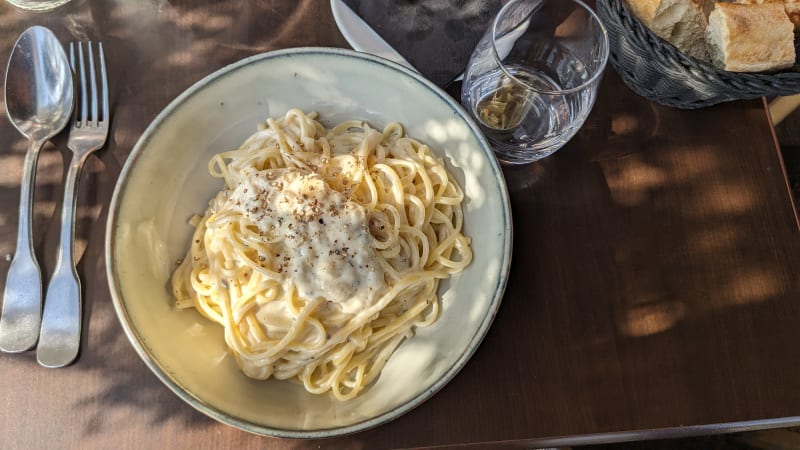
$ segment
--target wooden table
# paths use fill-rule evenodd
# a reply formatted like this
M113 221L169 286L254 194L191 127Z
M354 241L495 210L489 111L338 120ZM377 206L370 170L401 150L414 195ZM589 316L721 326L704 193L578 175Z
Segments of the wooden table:
M331 441L290 441L254 436L211 420L182 402L152 375L127 342L111 306L104 266L104 234L110 196L120 169L140 134L160 110L195 81L229 63L255 53L295 46L347 46L331 18L328 1L76 1L52 13L33 15L0 5L0 60L6 61L17 35L33 23L49 26L62 39L103 39L111 66L113 121L108 147L90 158L79 184L78 270L85 287L85 340L80 358L68 369L40 369L33 353L0 356L0 448L368 448L449 445L505 441L509 445L562 445L687 435L800 424L800 237L776 142L762 101L735 102L695 112L659 107L631 93L609 69L596 106L584 128L566 147L540 164L506 171L515 219L514 259L509 286L495 323L474 357L449 385L419 408L383 427ZM41 154L35 200L35 245L46 277L53 270L64 168L69 156L63 136ZM1 119L0 274L5 274L14 249L21 165L26 144L6 119Z

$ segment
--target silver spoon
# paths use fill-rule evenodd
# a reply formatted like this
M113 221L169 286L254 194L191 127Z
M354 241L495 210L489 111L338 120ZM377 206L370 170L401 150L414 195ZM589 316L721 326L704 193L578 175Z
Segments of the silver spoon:
M12 51L6 71L5 88L5 99L6 111L14 126L30 141L24 161L21 188L18 233L15 253L7 275L0 321L0 350L7 352L20 352L30 349L37 342L41 318L42 300L42 281L40 268L34 254L31 227L35 170L40 150L44 143L60 132L69 121L74 101L73 77L67 57L59 41L49 29L39 26L35 26L26 30L18 39Z

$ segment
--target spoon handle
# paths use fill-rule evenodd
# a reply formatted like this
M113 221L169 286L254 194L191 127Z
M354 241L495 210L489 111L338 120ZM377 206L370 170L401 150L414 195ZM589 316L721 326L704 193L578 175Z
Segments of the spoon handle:
M34 346L38 338L42 304L42 281L40 268L34 253L32 234L32 209L36 167L40 150L46 140L31 140L24 160L21 187L18 229L16 248L7 276L0 319L0 350L13 353L23 352Z
M66 177L61 219L60 241L54 273L49 283L45 299L39 342L37 348L37 361L44 367L54 368L66 366L76 358L80 347L82 315L81 294L81 285L75 266L73 250L74 238L77 182L81 166L88 153L82 155L75 153L70 164Z

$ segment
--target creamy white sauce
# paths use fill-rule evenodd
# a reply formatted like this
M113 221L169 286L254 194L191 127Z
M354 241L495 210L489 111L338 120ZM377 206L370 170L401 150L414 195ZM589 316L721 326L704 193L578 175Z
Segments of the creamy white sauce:
M362 206L347 200L344 195L330 188L318 174L296 169L279 169L251 173L242 178L241 182L227 197L227 205L248 217L264 236L275 242L276 252L273 269L285 276L284 288L294 283L300 297L308 299L323 297L327 302L320 307L334 313L354 314L367 308L387 289L383 271L372 247L365 210ZM262 317L272 322L287 312L277 305L272 308L265 308Z

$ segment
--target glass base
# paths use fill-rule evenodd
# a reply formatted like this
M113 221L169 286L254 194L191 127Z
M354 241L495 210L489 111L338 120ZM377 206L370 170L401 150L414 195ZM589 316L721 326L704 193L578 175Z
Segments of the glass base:
M65 4L72 0L6 0L7 3L20 9L33 12L44 12L52 10Z

